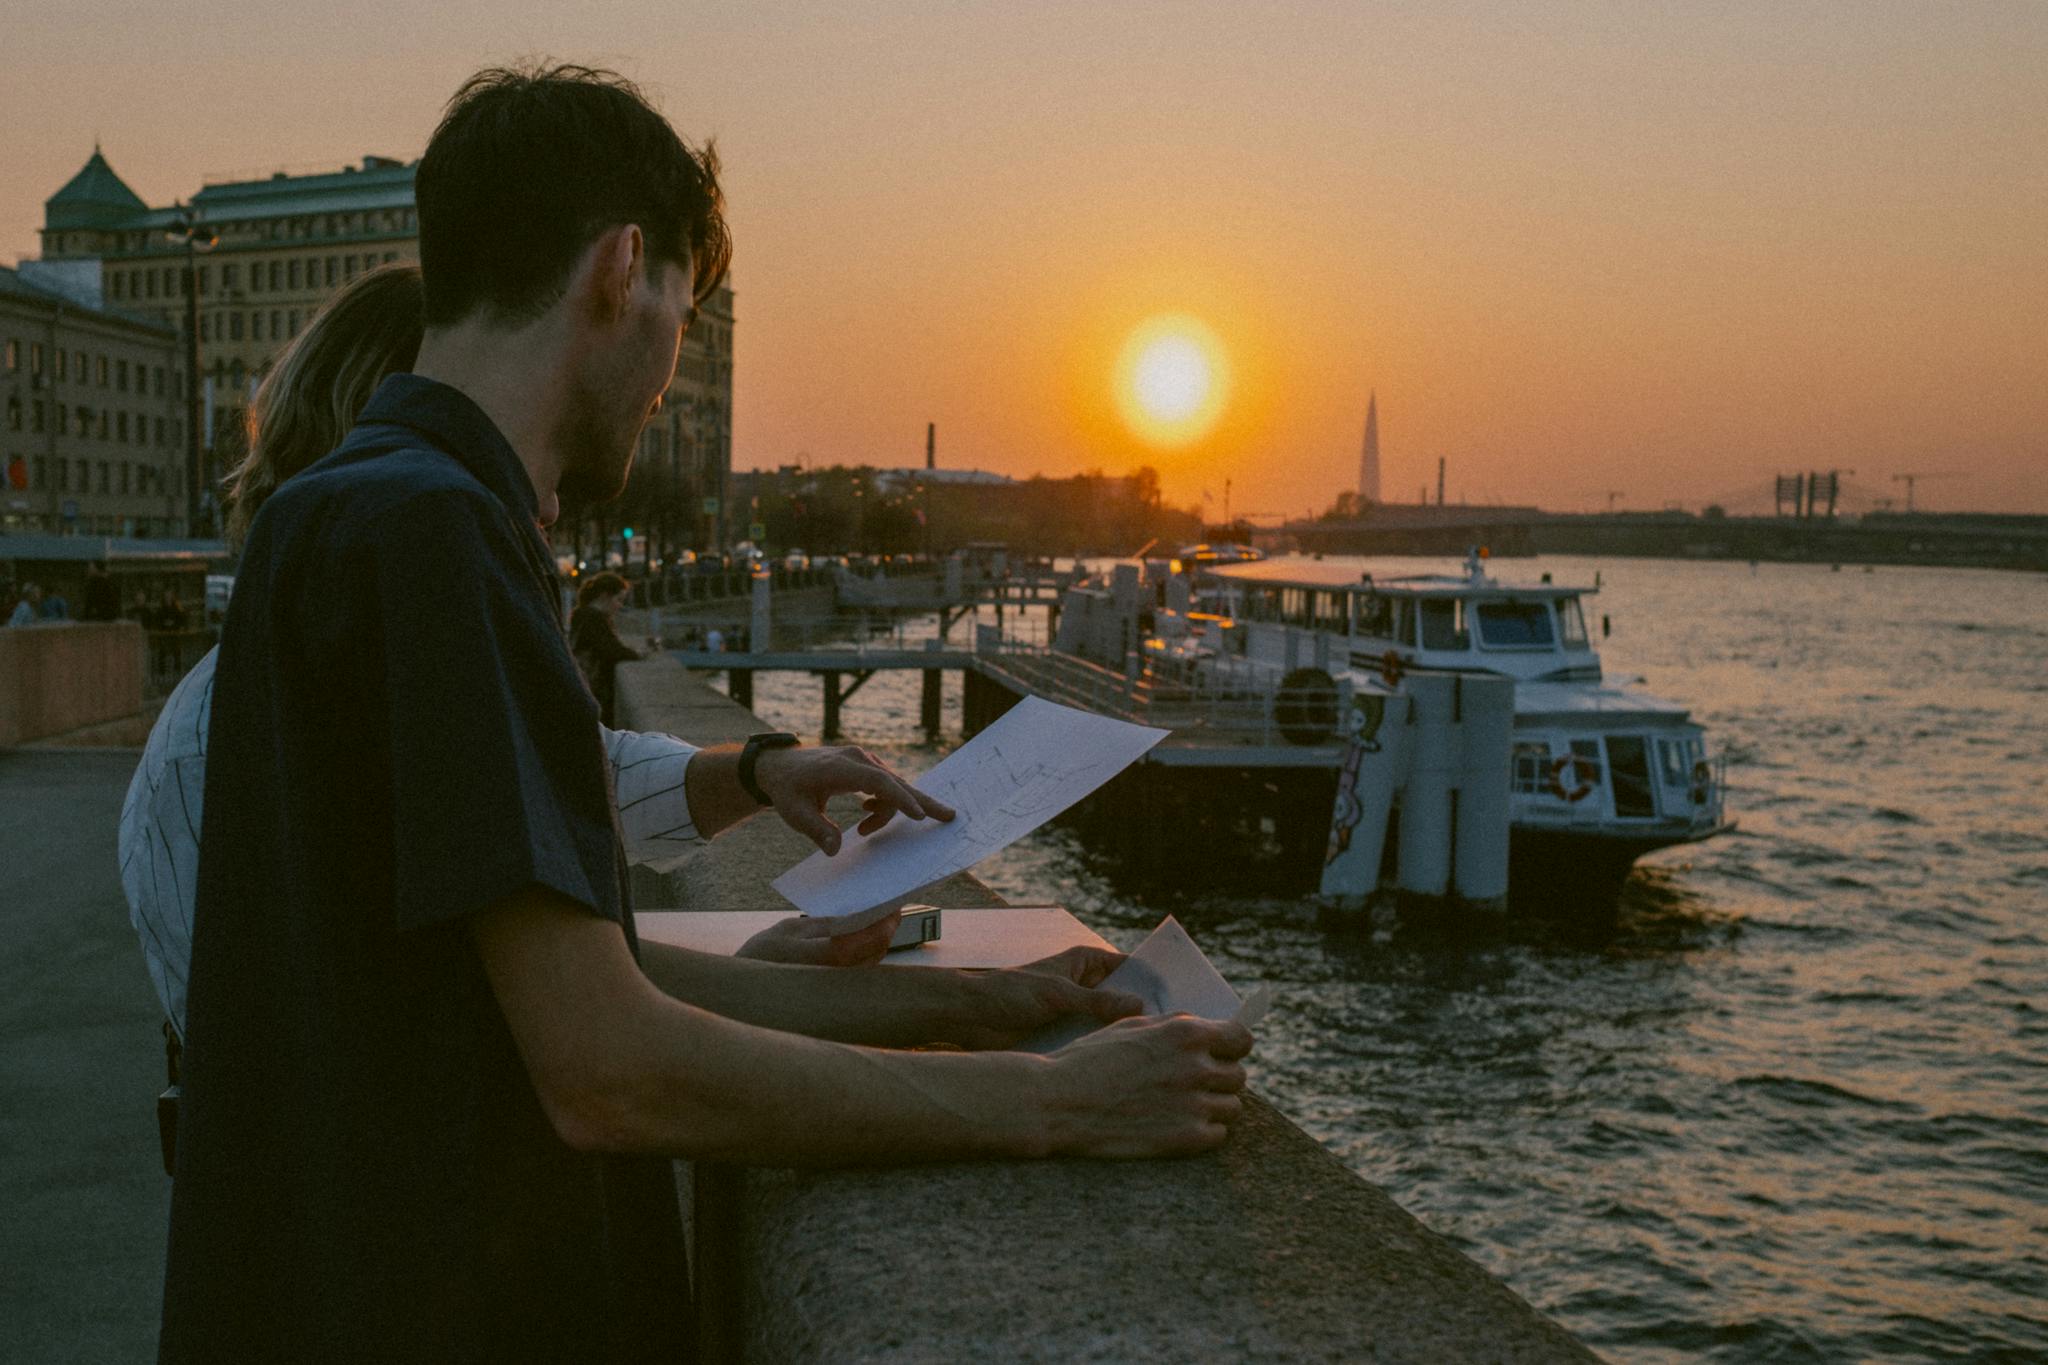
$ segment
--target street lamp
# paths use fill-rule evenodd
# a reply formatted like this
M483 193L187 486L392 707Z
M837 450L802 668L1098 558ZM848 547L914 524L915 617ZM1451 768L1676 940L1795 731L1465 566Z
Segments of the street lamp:
M197 538L203 485L203 454L201 446L199 320L197 256L218 245L218 233L198 221L189 208L182 208L165 233L167 240L185 245L183 287L186 303L185 329L187 372L186 434L187 536Z

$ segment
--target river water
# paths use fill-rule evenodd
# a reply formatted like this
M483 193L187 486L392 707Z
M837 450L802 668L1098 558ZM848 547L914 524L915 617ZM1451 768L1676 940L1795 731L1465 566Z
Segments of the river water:
M1501 564L1502 577L1603 583L1587 614L1613 618L1602 656L1610 676L1642 676L1655 693L1688 704L1728 763L1734 834L1646 859L1627 889L1618 931L1592 942L1529 923L1455 941L1324 923L1306 901L1238 892L1131 890L1066 829L1046 829L977 869L1006 897L1064 903L1110 941L1129 948L1167 911L1177 915L1235 983L1273 982L1278 996L1253 1059L1254 1085L1341 1158L1601 1352L1628 1361L2048 1359L2048 801L2048 577L1975 571L1549 558ZM848 733L915 771L940 756L918 740L916 675L878 675L847 706ZM757 709L777 723L814 735L820 711L816 681L786 675L757 683Z

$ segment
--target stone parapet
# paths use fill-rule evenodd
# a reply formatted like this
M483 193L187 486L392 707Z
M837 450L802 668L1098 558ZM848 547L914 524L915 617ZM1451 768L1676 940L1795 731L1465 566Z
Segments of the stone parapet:
M135 622L52 623L13 628L0 627L0 748L11 747L137 714L143 707L144 634Z
M1216 1154L1180 1161L967 1162L897 1168L818 1171L700 1166L679 1182L691 1213L705 1359L779 1363L886 1362L1483 1361L1589 1361L1591 1352L1254 1096L1231 1138ZM778 822L762 818L719 840L660 888L674 899L641 899L640 908L761 909L778 903L767 884L809 847ZM672 661L659 658L619 669L620 723L708 744L742 738L761 722ZM998 903L985 887L963 875L917 895L942 906Z

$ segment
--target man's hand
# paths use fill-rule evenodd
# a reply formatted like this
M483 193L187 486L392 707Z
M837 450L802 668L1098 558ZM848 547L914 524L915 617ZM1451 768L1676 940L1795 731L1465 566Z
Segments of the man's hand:
M862 835L874 834L899 812L913 820L932 818L947 822L955 817L952 808L918 791L863 748L847 747L799 747L761 752L756 760L755 781L787 824L810 839L829 856L839 852L842 834L826 813L827 802L836 795L862 794L865 813L857 828Z
M794 916L781 920L746 940L734 956L775 962L842 967L873 965L883 958L903 915L899 909L860 929L834 938L831 932L836 922L830 918Z
M1128 1019L1075 1041L1051 1056L1054 1066L1046 1095L1051 1123L1049 1146L1052 1153L1104 1157L1183 1155L1209 1150L1221 1144L1241 1110L1239 1094L1247 1079L1240 1061L1252 1047L1252 1036L1242 1025L1175 1015Z
M1120 953L1081 945L1023 967L975 974L973 998L968 1011L945 1034L945 1040L976 1049L1010 1047L1062 1018L1078 1014L1106 1024L1138 1014L1144 1006L1136 996L1096 988L1100 982L1124 960Z

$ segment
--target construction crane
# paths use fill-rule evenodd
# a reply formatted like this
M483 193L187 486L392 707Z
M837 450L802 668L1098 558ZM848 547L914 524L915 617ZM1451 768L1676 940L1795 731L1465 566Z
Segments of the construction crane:
M1903 482L1906 487L1906 512L1911 513L1915 510L1914 499L1916 482L1923 480L1959 477L1963 476L1961 471L1939 471L1935 472L1921 472L1897 473L1891 476L1892 482Z

